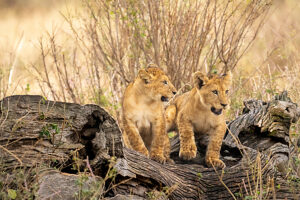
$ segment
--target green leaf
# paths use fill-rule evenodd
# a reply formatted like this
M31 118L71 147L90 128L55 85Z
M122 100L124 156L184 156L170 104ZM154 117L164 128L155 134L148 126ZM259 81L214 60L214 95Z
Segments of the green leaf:
M200 180L202 177L203 177L201 172L198 172L197 175Z
M246 195L245 200L252 200L254 198L251 196L247 196Z
M266 92L270 94L272 94L273 90L269 89L266 89Z
M14 199L16 199L17 195L16 191L12 189L8 189L8 194L9 198Z
M215 65L213 66L212 67L211 73L213 74L217 74L218 72L218 70L217 70Z
M172 138L177 134L174 132L170 132L169 134L168 132L168 137L171 138Z
M60 132L60 130L57 124L50 124L50 126L54 131L55 129L55 134L59 134Z
M49 139L51 137L50 133L48 129L48 125L44 125L46 126L43 126L41 132L39 133L40 137L47 136Z
M278 189L280 189L280 184L279 184L275 187Z
M30 86L27 82L25 90L27 92L31 91L30 90Z

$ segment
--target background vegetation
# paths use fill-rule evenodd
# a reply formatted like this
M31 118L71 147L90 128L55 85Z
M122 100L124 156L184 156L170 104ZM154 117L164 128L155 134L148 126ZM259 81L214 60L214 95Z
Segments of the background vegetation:
M120 102L124 88L135 76L139 68L152 61L165 69L178 89L190 81L191 74L198 70L209 73L222 73L229 69L233 71L234 82L230 95L232 102L228 114L228 119L232 119L242 110L243 100L251 98L270 100L273 95L286 89L294 102L299 102L300 98L300 55L300 23L300 6L297 0L250 0L220 1L168 0L158 1L152 0L142 1L128 0L119 2L111 0L82 1L28 0L0 0L0 99L6 96L16 94L38 94L52 100L73 102L82 104L95 103L105 107L116 118L120 109ZM291 131L291 140L296 146L300 133L299 124L296 124ZM294 157L290 160L299 164L292 169L300 173L299 159L300 150L297 145Z

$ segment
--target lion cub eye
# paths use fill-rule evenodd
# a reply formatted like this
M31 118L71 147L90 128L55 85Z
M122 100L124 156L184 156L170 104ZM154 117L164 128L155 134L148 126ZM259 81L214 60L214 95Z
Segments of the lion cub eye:
M163 82L166 86L168 83L165 79Z
M216 95L218 95L218 91L216 90L211 91Z
M229 90L226 90L225 93L228 94Z

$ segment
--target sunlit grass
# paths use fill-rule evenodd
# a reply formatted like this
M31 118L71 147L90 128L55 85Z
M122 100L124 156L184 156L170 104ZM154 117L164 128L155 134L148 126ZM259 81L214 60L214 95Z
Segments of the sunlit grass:
M32 63L36 61L39 55L38 42L40 38L44 37L47 33L52 31L61 32L67 31L68 27L66 23L61 16L61 12L65 12L66 8L71 9L77 5L77 1L64 1L64 3L57 1L38 1L30 0L25 3L22 1L13 1L17 4L4 4L5 1L0 1L1 8L0 13L0 99L7 95L20 94L40 94L41 92L33 74L28 69Z
M72 49L74 46L74 39L70 26L62 15L72 14L75 26L77 22L75 9L80 10L81 4L75 1L68 1L63 3L56 1L44 1L44 3L37 3L33 0L25 6L21 1L17 1L16 7L2 6L0 17L0 99L7 95L18 94L42 94L52 98L50 90L42 91L40 83L43 79L36 73L42 70L41 65L36 62L41 62L40 57L40 42L43 41L45 46L49 49L49 43L47 43L50 37L55 36L56 43L58 49ZM266 20L253 45L241 59L234 71L234 77L233 86L231 94L231 108L228 115L230 119L234 118L241 108L243 100L251 98L256 98L265 100L269 100L277 93L283 90L288 90L290 97L296 102L300 102L300 65L300 35L298 34L300 30L300 21L298 20L300 16L300 7L297 0L287 0L283 1L277 0L272 7ZM88 82L80 81L80 85L76 86L79 98L78 103L101 103L107 107L114 106L112 110L121 108L117 105L110 102L113 99L109 84L100 83L106 87L99 91L99 97L90 95L89 90L84 89L89 87ZM46 60L50 80L54 90L59 89L59 78L55 72L55 67L51 58ZM80 70L82 81L93 71L88 72L87 64L83 58L77 56L77 64ZM74 77L73 84L78 84L78 77ZM31 67L36 65L41 67L38 70ZM102 76L102 82L109 77ZM65 60L71 60L72 58L66 56ZM104 93L106 97L105 98L100 94ZM63 54L68 55L67 51Z
M288 90L292 98L296 102L300 100L299 89L299 61L300 35L295 33L299 32L299 21L300 9L297 0L288 0L284 1L275 1L268 17L253 46L241 60L234 72L234 86L232 96L233 102L232 109L236 109L241 105L241 101L246 98L260 98L268 100L276 93L284 89ZM32 63L36 61L39 55L38 43L41 37L54 32L59 37L61 33L66 33L70 32L69 26L61 15L60 11L64 12L67 8L72 10L75 6L69 3L68 5L62 4L36 4L35 8L29 12L25 10L17 12L13 10L7 10L2 13L0 20L0 61L2 80L6 78L6 84L10 75L13 80L9 86L6 95L29 93L27 94L37 94L41 93L39 86L31 70L28 70ZM16 5L23 6L21 1ZM62 42L66 38L61 38ZM40 11L37 6L40 6Z

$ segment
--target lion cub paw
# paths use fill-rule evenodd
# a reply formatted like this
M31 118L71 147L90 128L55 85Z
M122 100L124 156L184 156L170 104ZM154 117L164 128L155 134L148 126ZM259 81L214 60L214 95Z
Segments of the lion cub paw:
M188 150L188 151L180 149L179 156L181 158L185 160L190 160L196 157L196 155L197 151L195 150Z
M142 154L148 158L149 158L149 153L147 149L145 149L147 148L143 149L137 151Z
M171 164L175 164L174 160L170 158L166 158L166 163Z
M210 167L214 166L215 168L224 169L226 166L224 162L219 159L217 159L207 158L206 161L206 165L207 163L208 167Z
M166 162L166 158L162 155L157 154L153 154L149 157L151 157L151 159L163 164Z

